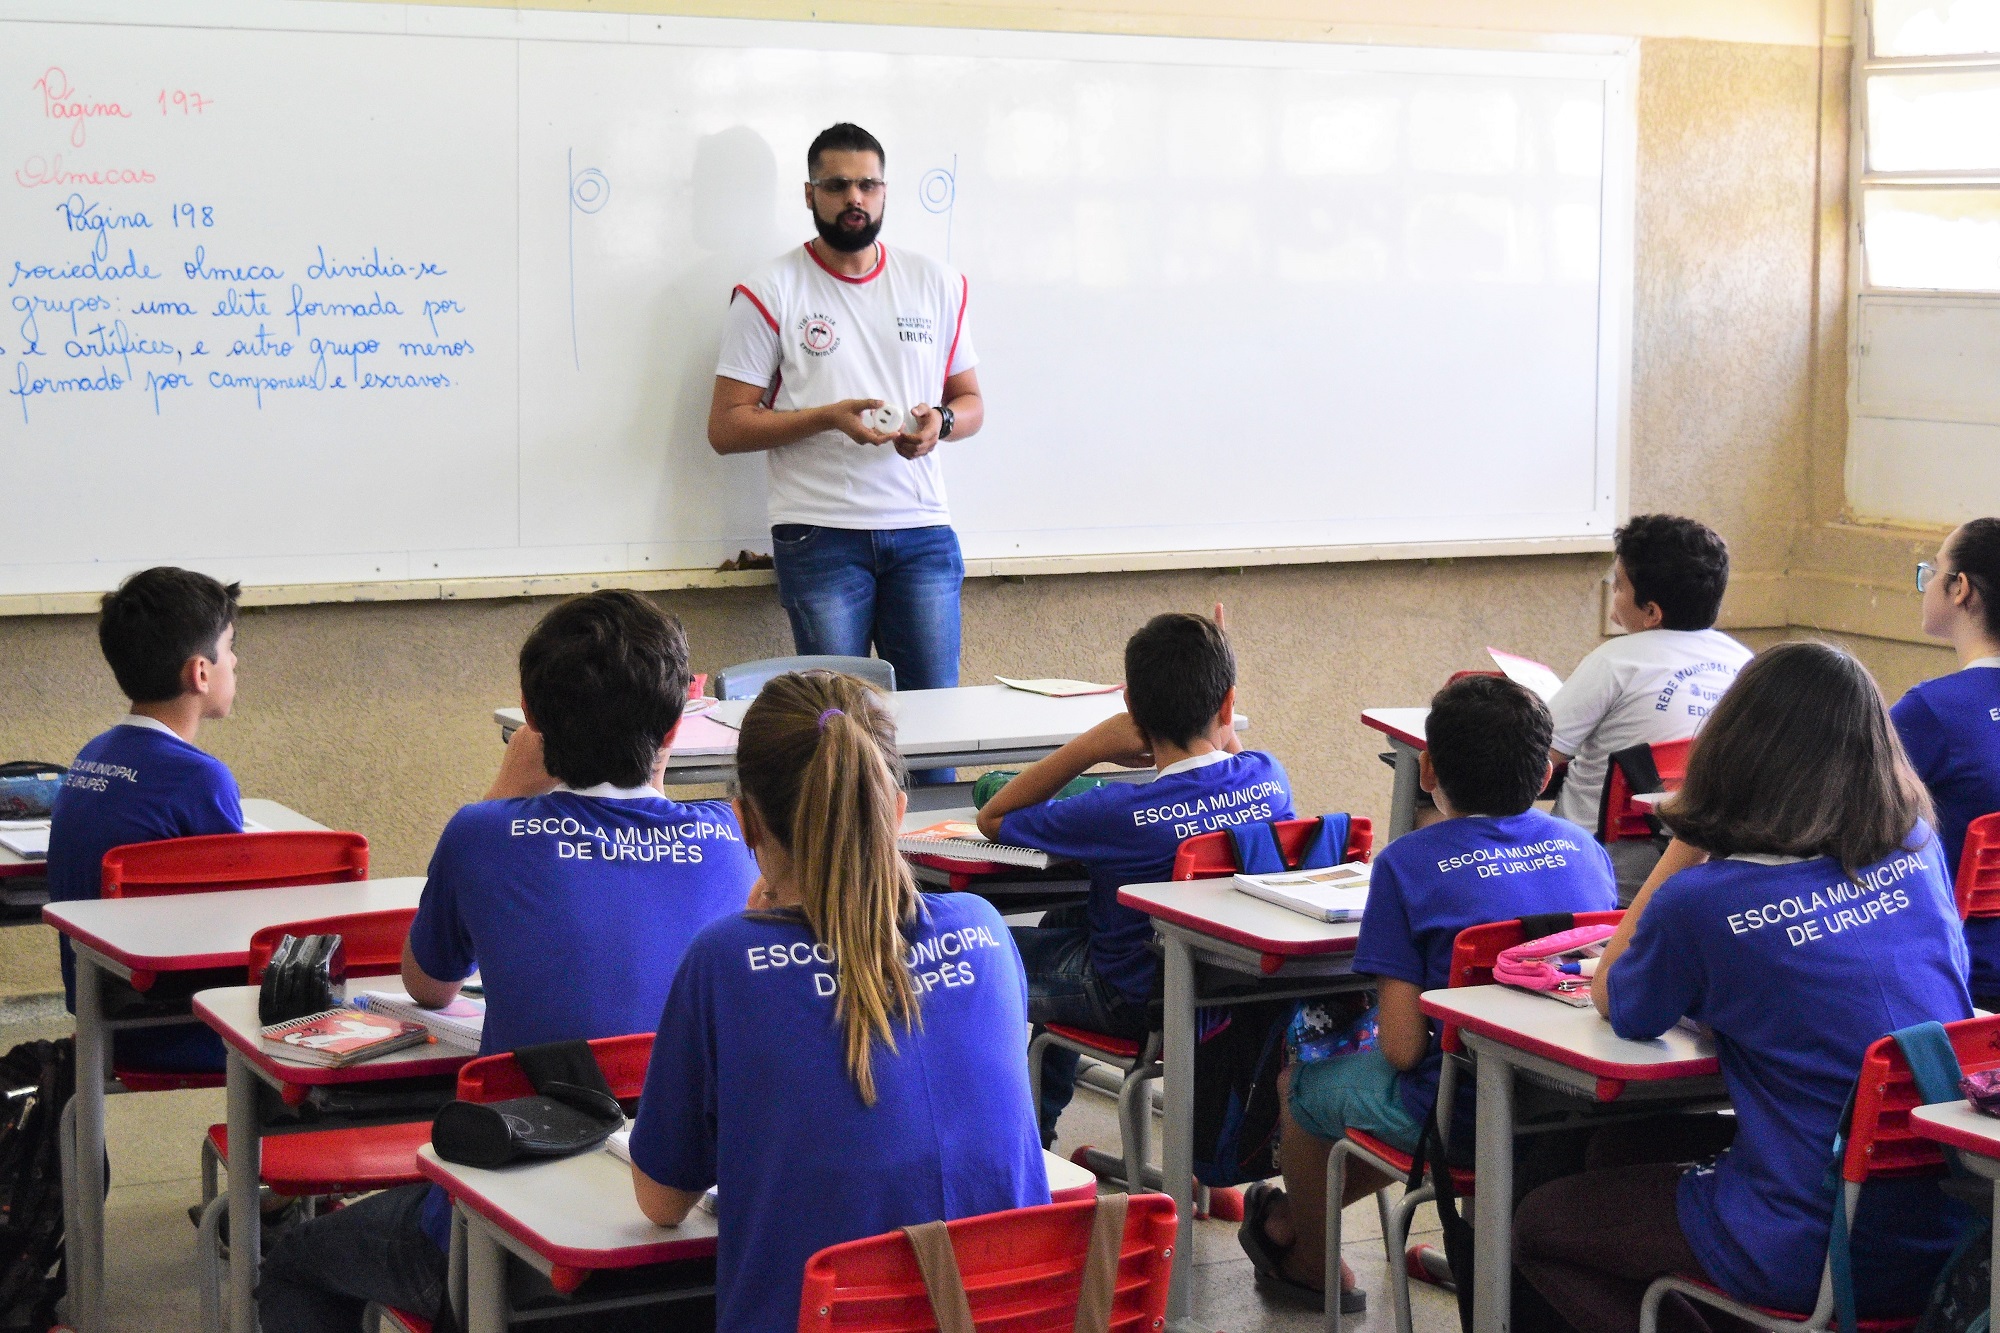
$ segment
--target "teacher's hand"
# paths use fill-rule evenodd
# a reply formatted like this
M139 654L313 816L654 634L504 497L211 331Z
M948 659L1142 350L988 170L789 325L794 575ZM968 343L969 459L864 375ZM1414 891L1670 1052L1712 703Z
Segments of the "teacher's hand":
M827 416L827 426L839 430L857 444L880 445L898 439L896 434L877 431L864 420L862 414L884 406L883 400L865 399L854 399L834 403L820 410Z
M936 446L942 423L942 418L933 406L925 404L912 408L912 412L919 420L919 429L915 434L905 433L894 436L895 446L899 454L907 459L914 460L922 457L932 451Z

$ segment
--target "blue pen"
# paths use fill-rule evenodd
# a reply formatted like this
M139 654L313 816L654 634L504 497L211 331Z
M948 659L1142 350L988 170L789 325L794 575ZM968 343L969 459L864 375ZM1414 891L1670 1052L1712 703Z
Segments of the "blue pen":
M1558 962L1554 964L1556 972L1573 976L1583 976L1583 970L1578 962Z

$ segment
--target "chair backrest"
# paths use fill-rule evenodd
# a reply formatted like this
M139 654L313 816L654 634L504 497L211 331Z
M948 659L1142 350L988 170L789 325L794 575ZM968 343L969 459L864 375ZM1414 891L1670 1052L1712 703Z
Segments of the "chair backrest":
M101 866L101 895L105 898L141 897L357 881L367 878L369 859L367 839L356 832L316 831L273 831L198 836L126 845L106 852Z
M417 910L413 907L320 918L266 927L255 932L250 940L249 983L259 984L282 936L337 935L342 936L347 972L351 976L374 976L393 975L399 973L403 946Z
M757 660L728 667L716 673L716 693L718 698L728 700L754 698L770 680L785 673L812 670L828 670L858 677L888 692L896 692L896 676L892 664L879 658L830 655L798 655Z
M1648 811L1632 803L1633 789L1623 767L1615 761L1609 764L1600 813L1601 841L1607 844L1623 840L1650 839L1656 835L1656 828ZM1691 739L1654 743L1647 747L1664 789L1676 789L1685 776L1688 754L1693 743Z
M1087 1200L1013 1210L949 1222L947 1228L976 1329L1013 1333L1072 1333L1096 1204ZM938 1327L909 1240L899 1231L824 1248L806 1262L801 1298L799 1333L918 1333ZM1163 1326L1176 1218L1171 1199L1161 1194L1130 1195L1109 1327L1129 1333L1149 1333Z
M1536 934L1530 935L1522 918L1466 927L1455 938L1447 988L1492 984L1494 967L1501 952L1547 933L1536 922ZM1625 914L1622 909L1570 914L1574 926L1617 925ZM1440 1045L1446 1051L1455 1053L1460 1049L1456 1025L1445 1024L1440 1033Z
M1177 852L1171 876L1174 882L1233 875L1237 869L1234 847L1227 830L1192 836L1181 843ZM1319 821L1315 818L1277 821L1275 825L1281 850L1288 865L1296 865ZM1366 816L1351 816L1345 856L1350 860L1367 861L1372 850L1372 821Z
M1863 1058L1841 1172L1845 1181L1858 1184L1872 1177L1937 1174L1947 1168L1943 1149L1934 1141L1918 1136L1910 1129L1910 1112L1922 1102L1908 1064L1893 1037L1885 1037L1871 1044ZM2000 1016L1987 1016L1944 1025L1961 1068L1966 1072L2000 1067Z
M614 1097L624 1102L639 1097L656 1034L645 1033L594 1039L588 1042ZM513 1053L509 1052L480 1057L460 1067L456 1095L463 1101L485 1103L533 1095L534 1089Z
M1958 910L1962 919L2000 917L2000 812L1975 818L1968 827L1960 854L1955 888Z

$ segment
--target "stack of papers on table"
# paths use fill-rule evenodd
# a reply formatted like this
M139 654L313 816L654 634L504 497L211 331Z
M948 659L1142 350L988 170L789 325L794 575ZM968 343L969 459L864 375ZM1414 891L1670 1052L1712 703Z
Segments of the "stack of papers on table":
M26 860L45 860L48 852L50 823L47 818L37 819L0 821L0 846Z
M1367 904L1370 866L1366 863L1355 862L1326 868L1257 875L1237 873L1232 880L1235 889L1323 922L1334 923L1360 920Z

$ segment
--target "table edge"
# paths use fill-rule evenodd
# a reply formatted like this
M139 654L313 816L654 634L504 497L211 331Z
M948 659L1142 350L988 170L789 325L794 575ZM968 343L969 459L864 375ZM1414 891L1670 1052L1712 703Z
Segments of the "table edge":
M1278 941L1256 936L1174 908L1127 899L1128 890L1120 889L1118 903L1154 918L1196 933L1260 953L1287 956L1315 956L1354 952L1359 934L1343 938Z
M1622 1064L1587 1056L1486 1020L1468 1018L1461 1013L1437 1011L1429 1002L1419 1002L1426 1015L1504 1046L1538 1056L1588 1075L1628 1082L1658 1082L1713 1076L1720 1072L1719 1057L1704 1057L1640 1065Z
M641 1267L657 1263L713 1257L716 1247L716 1237L684 1237L608 1251L579 1250L550 1243L535 1234L528 1226L462 1180L451 1175L443 1163L421 1151L417 1155L418 1169L428 1180L445 1191L455 1203L463 1203L488 1223L503 1231L555 1265L585 1270L608 1270Z

